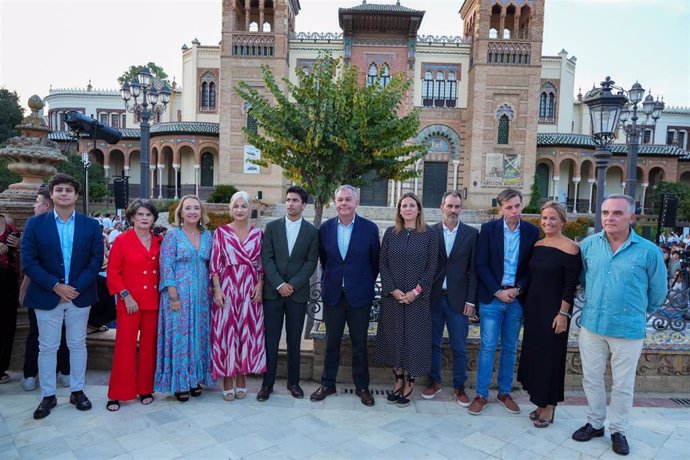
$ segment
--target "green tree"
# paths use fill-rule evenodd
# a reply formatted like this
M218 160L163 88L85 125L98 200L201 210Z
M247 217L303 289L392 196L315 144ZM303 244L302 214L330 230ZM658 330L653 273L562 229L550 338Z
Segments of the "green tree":
M530 199L527 205L524 209L524 212L528 214L537 214L540 212L541 204L541 194L538 185L537 179L537 175L535 174L533 179L533 183L530 190Z
M256 163L265 166L272 163L281 167L285 176L296 184L301 184L314 199L315 211L314 225L320 226L324 205L332 199L335 189L344 182L359 187L371 182L371 170L386 179L404 180L415 176L413 165L426 151L426 147L408 142L417 134L419 123L419 108L400 116L402 102L412 82L402 73L394 77L384 87L379 81L363 88L359 83L359 72L357 68L343 64L341 59L334 60L330 54L322 54L307 74L297 68L298 82L293 83L286 79L281 80L285 89L277 82L267 66L262 69L265 86L271 100L263 89L258 89L245 82L240 82L235 90L251 107L251 113L261 130L244 129L247 140L261 151L261 159Z
M9 170L7 166L9 162L4 159L0 159L0 192L6 190L11 184L21 182L21 177L17 174Z
M144 67L148 67L149 70L153 76L163 81L168 82L168 76L166 72L159 66L152 62L147 63L149 64L136 66L134 65L129 67L129 69L122 74L117 80L121 87L125 82L131 82L139 73Z
M670 182L662 181L656 186L653 197L654 208L654 212L658 214L661 204L662 194L665 193L673 194L677 196L679 201L678 203L677 216L679 219L690 220L690 185L678 182Z
M19 132L15 130L16 125L20 124L23 119L24 109L19 102L19 97L15 90L11 92L3 87L0 90L0 146L4 145L7 139L19 135Z
M107 183L102 165L96 161L92 161L88 171L89 173L89 201L101 201L108 195ZM81 156L77 154L69 153L63 151L62 153L68 158L68 162L60 163L57 167L58 172L66 173L72 176L80 183L83 194L84 186L84 168L81 160Z

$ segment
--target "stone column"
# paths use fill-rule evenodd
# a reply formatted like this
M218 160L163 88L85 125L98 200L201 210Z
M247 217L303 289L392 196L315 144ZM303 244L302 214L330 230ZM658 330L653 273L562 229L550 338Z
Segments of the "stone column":
M414 191L415 195L418 195L419 181L419 179L417 175L416 175L414 179ZM416 162L414 168L416 174L421 168L422 161L422 159L421 159Z
M195 164L193 165L194 171L194 176L195 194L198 198L199 194L199 182L198 178L200 170L200 166L199 164Z
M250 18L251 4L250 0L246 0L244 1L245 7L245 31L247 32L249 31L250 23Z
M453 184L453 190L457 190L458 188L458 182L459 164L459 160L452 160L453 170L454 175Z
M581 178L579 177L574 177L573 176L572 181L574 184L574 196L573 213L577 213L578 191L578 187L581 180Z
M640 215L645 215L644 210L646 191L649 185L649 183L642 183L641 185L642 189L642 193L640 199Z
M104 172L104 176L106 179L110 177L109 176L110 165L106 164L103 165Z
M174 170L174 176L175 192L174 197L175 199L179 199L179 191L178 174L180 167L180 165L174 162L172 166Z
M163 170L165 169L165 165L161 163L157 164L158 170L158 177L159 193L158 198L160 199L164 198L162 196L162 178Z
M554 185L553 196L553 200L558 202L558 186L560 178L559 176L553 176L552 181L553 179Z
M149 196L153 197L155 194L155 190L153 185L156 172L156 165L152 163L149 167L150 174L149 178L149 182L150 186Z
M396 203L396 187L397 181L393 180L389 180L390 190L390 202L389 206L391 207L395 207Z
M260 15L259 24L259 32L263 34L264 18L264 14L265 0L259 0Z
M596 181L596 179L594 178L590 178L589 177L588 182L590 184L589 193L589 200L588 213L592 215L592 207L593 191L593 187Z

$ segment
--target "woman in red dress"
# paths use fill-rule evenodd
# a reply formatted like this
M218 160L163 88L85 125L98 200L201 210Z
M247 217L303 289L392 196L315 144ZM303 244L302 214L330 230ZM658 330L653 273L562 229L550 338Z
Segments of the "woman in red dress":
M149 200L136 200L131 203L126 211L126 217L132 228L119 236L114 242L110 254L107 270L107 282L110 293L118 296L116 309L117 319L115 347L108 392L107 410L116 412L120 407L120 400L134 400L138 395L142 404L147 405L153 402L153 391L156 357L159 296L159 257L161 238L153 235L151 230L158 216L158 211ZM137 361L137 339L139 339L139 356Z
M232 196L230 206L233 223L218 227L213 236L213 244L209 271L212 277L214 290L214 303L212 309L211 331L212 347L212 371L214 380L223 377L223 396L225 400L241 399L246 396L246 374L260 374L266 371L266 361L262 302L263 270L261 263L261 242L263 231L250 224L249 196L245 191L239 191Z

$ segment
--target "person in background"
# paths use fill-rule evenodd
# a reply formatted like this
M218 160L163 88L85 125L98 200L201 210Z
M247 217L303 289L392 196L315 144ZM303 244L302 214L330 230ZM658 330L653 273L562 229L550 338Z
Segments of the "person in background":
M11 217L0 214L0 384L8 383L9 379L7 372L10 362L16 328L19 287L18 282L18 257L19 235Z
M28 308L29 330L26 341L23 368L23 377L21 381L22 388L26 391L31 391L35 390L37 384L36 379L38 372L39 340L39 333L36 318L36 314L34 309ZM56 372L58 373L57 380L62 386L69 387L70 370L69 355L69 349L66 342L64 322L61 329L61 339L57 354L57 365ZM47 212L51 212L53 208L53 204L48 187L43 185L39 188L36 200L33 206L34 215L39 215ZM24 275L21 283L19 297L19 303L24 305L24 298L30 282L28 276Z
M179 402L187 402L191 396L196 397L201 396L202 386L211 385L210 314L209 272L208 268L212 244L212 235L205 227L208 223L208 217L203 204L199 198L193 195L185 195L181 200L175 211L174 219L175 227L166 233L160 251L160 301L156 366L154 390L172 394Z
M214 301L212 313L212 339L213 379L222 379L223 397L226 401L244 398L247 394L246 375L266 372L266 356L262 299L263 281L264 276L261 258L261 243L263 232L250 223L249 194L244 191L238 191L230 199L230 211L233 222L217 228L213 236L213 247L210 268L213 283Z
M435 229L426 225L420 200L412 193L404 193L398 203L394 226L387 228L383 237L380 253L380 270L383 296L376 341L375 358L376 363L392 367L395 383L392 391L387 398L388 403L403 407L410 405L416 377L428 375L432 364L432 318L430 308L430 294L438 257L438 237Z

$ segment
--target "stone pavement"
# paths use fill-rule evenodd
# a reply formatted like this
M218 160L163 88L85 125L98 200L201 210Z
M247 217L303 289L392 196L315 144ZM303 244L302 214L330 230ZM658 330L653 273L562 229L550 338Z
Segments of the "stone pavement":
M229 402L222 401L220 390L205 391L202 396L184 404L159 394L152 405L144 406L137 402L124 403L118 413L108 413L105 408L108 372L88 371L86 391L95 406L90 412L78 412L68 401L69 389L59 388L58 405L47 419L34 421L31 414L41 399L39 390L25 393L20 387L17 373L12 373L12 381L0 386L0 459L173 459L177 458L200 459L415 459L419 458L506 459L604 459L621 458L611 451L609 434L586 443L578 443L570 439L571 433L585 422L586 407L581 392L568 392L565 403L558 407L554 425L546 429L535 429L526 417L532 407L524 393L514 393L523 413L511 416L497 403L490 404L481 416L472 416L450 399L451 391L446 387L434 401L421 400L417 389L415 402L405 409L386 404L382 387L373 388L377 399L375 407L364 407L352 393L351 385L339 385L340 394L319 403L311 403L307 397L318 385L314 382L302 382L307 398L295 401L285 390L285 381L278 381L268 402L258 403L254 398L261 381L254 378L247 380L250 392L246 399ZM689 395L644 394L637 397L633 415L633 426L628 433L632 459L686 459L690 450L690 407L677 404L671 398L685 398Z

